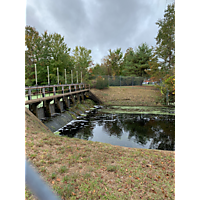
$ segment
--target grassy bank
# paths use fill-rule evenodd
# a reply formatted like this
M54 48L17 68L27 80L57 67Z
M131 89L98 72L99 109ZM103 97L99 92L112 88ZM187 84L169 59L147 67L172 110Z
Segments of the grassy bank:
M100 90L96 89L91 89L92 92L106 105L115 105L144 106L161 106L161 105L158 100L159 95L160 97L160 92L154 87L156 86L123 86L119 87L115 86L116 87L110 87L107 89Z
M30 111L26 110L25 118L26 142L26 155L36 169L51 188L63 199L174 199L175 192L174 189L174 178L175 174L174 159L174 152L166 151L150 150L130 148L110 145L98 142L87 141L73 138L62 137L56 136L37 119ZM26 191L26 199L36 199L27 188Z

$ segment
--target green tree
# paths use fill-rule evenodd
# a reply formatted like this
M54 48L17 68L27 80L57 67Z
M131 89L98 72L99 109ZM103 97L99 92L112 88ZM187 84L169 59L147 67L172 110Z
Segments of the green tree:
M135 76L144 77L148 76L146 70L150 68L149 63L148 63L151 56L151 53L152 49L148 47L149 46L145 43L141 44L143 45L138 46L136 50L135 51L131 48L127 49L126 53L124 57L123 67L122 74L125 76Z
M46 30L41 36L33 27L27 26L25 29L25 42L26 46L25 57L25 84L29 86L35 85L35 68L34 63L37 67L37 71L38 85L44 85L48 83L47 72L47 66L49 66L50 78L50 84L57 84L57 68L59 68L59 83L65 83L64 70L65 68L69 78L70 69L71 70L74 64L73 59L69 54L70 50L65 43L64 39L61 35L56 33L52 34L48 34Z
M151 58L149 63L150 67L150 71L148 72L150 75L152 79L158 80L159 79L163 81L157 86L160 90L161 94L161 98L159 99L164 105L168 102L174 102L175 100L175 4L173 3L168 5L166 10L165 11L164 18L159 20L155 23L159 26L158 34L156 38L156 45L154 54ZM160 60L160 62L157 61Z
M158 29L158 34L156 38L156 51L158 58L162 59L163 60L162 64L162 68L165 68L166 71L175 65L175 5L174 3L168 5L166 10L165 11L164 18L157 21L156 24L157 26L158 24L159 31Z
M50 74L51 84L57 84L57 68L59 68L59 81L60 83L64 83L64 69L67 69L68 74L72 64L72 59L71 59L69 54L70 50L70 48L68 48L66 43L64 41L64 37L57 33L55 33L51 35L51 40L50 47L51 51L50 70ZM66 66L69 64L71 66Z
M121 75L123 59L123 51L122 53L121 48L116 48L118 49L111 51L113 50L109 49L109 54L103 58L103 66L105 66L107 70L105 71L107 71L107 75L113 76L117 75L117 76Z
M74 60L74 68L73 73L76 77L76 71L78 71L79 75L80 78L80 73L82 72L83 81L86 82L88 81L89 77L88 68L92 62L91 50L81 46L76 46L74 50L73 51L73 56L72 56Z
M40 35L39 37L39 32L37 32L35 28L30 26L26 26L25 29L25 44L26 48L25 53L25 85L30 86L35 84L35 69L34 64L36 64L38 59L39 55L38 51L41 39Z

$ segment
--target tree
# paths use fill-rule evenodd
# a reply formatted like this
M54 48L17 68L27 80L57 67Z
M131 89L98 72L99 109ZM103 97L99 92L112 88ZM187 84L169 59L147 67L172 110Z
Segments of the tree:
M175 65L175 5L174 3L168 5L166 11L165 9L164 19L161 19L156 22L156 26L157 24L159 28L157 37L156 38L156 43L157 47L156 48L156 52L159 58L161 58L163 61L162 68L165 68L166 71Z
M103 60L103 65L106 67L107 75L113 76L117 75L117 76L121 75L123 59L123 51L122 53L121 48L116 48L118 49L111 51L113 50L109 49L109 55L105 56Z
M87 81L89 77L88 71L87 67L88 68L92 62L91 50L89 49L84 48L86 47L76 46L74 50L73 51L73 56L72 56L74 60L74 73L75 75L75 71L82 72L83 81Z
M35 85L35 68L34 63L37 67L37 74L38 82L37 80L38 85L46 85L48 80L47 77L47 65L49 68L50 84L57 84L57 68L59 68L59 82L64 84L64 68L67 72L67 75L72 68L74 63L72 58L69 54L70 50L65 43L64 39L61 35L56 33L52 34L48 34L46 30L41 36L33 27L27 26L25 29L25 42L26 46L25 57L25 84L29 86Z
M165 11L164 18L159 20L155 23L159 26L158 34L156 38L156 45L154 54L151 58L150 62L149 63L150 67L150 71L148 73L152 76L150 77L156 80L160 79L162 81L158 86L161 92L161 96L160 101L165 104L169 101L170 102L174 102L175 100L175 7L174 2L173 4L169 4L166 10ZM159 58L162 61L158 62Z
M136 50L135 51L131 48L127 49L126 53L124 57L123 67L122 74L125 76L133 76L146 77L147 75L147 74L146 70L150 68L149 63L148 63L151 56L151 53L152 49L148 47L149 46L145 43L141 44L143 45L138 46Z
M26 47L25 54L25 85L26 85L30 86L35 84L35 71L34 64L38 63L37 62L38 54L38 48L41 38L35 28L30 26L26 26L25 29L25 43Z
M50 75L51 83L56 84L57 84L57 68L59 68L59 77L61 77L62 78L58 81L64 83L64 70L65 68L69 75L69 71L73 62L69 55L70 49L71 48L68 48L66 43L64 41L64 37L57 33L55 33L50 36L51 37L51 41L50 46L51 51L50 70ZM69 63L69 67L68 65Z

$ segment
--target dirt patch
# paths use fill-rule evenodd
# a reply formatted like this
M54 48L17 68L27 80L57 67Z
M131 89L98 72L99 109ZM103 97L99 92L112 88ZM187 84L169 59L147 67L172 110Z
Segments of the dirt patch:
M174 199L175 193L174 189L175 183L174 179L175 173L174 156L174 152L168 151L150 150L130 148L110 145L98 142L87 141L73 138L61 137L55 135L36 118L30 111L26 110L25 117L26 122L25 124L26 136L25 140L26 144L26 153L27 159L31 162L33 166L40 174L44 180L61 199L148 199ZM27 188L25 194L27 199L36 199Z
M161 105L158 101L158 97L160 96L160 92L153 86L124 86L120 87L110 87L107 89L100 90L96 89L91 89L92 93L93 93L106 105L122 105L141 106L161 106Z

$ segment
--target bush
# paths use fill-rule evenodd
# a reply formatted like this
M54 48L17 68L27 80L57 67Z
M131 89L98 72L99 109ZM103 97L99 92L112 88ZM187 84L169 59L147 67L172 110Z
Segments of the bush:
M102 78L100 75L97 79L96 86L97 89L101 89L108 88L108 82L107 78Z

